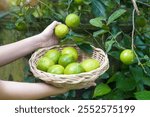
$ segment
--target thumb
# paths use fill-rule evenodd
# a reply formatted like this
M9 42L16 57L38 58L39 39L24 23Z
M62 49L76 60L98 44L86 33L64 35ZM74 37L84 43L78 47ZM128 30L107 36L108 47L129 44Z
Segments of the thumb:
M57 24L58 25L62 23L61 22L54 21L47 27L55 28Z

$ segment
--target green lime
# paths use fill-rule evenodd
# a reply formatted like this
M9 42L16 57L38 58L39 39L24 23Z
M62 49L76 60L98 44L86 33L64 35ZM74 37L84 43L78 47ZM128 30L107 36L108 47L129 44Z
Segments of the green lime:
M100 68L100 64L98 60L94 59L88 59L84 60L81 64L81 65L84 69L87 73L88 72L98 68L99 66Z
M63 50L61 52L62 56L64 54L68 54L73 56L75 60L75 62L78 58L78 54L77 50L73 47L67 47L63 48Z
M72 14L67 15L66 19L65 20L66 25L71 28L77 28L80 24L80 17L77 15L72 13Z
M122 51L120 55L120 59L123 63L128 65L133 63L135 58L135 55L133 51L129 49L126 49Z
M73 62L75 63L71 63L67 65L64 71L64 74L78 74L84 72L84 70L80 64L80 63Z
M48 68L47 72L54 74L63 74L64 72L64 67L60 65L55 65L51 66L50 68Z
M59 58L61 54L57 49L52 49L48 51L47 51L44 56L52 60L56 63L57 63Z
M69 54L64 54L60 56L58 63L59 64L65 67L69 64L73 62L75 62L75 60L73 56Z
M65 25L64 24L60 24L56 26L55 29L55 35L60 38L64 38L69 32L69 28Z
M48 71L47 70L50 66L54 65L54 62L46 57L41 57L37 62L37 69L44 71Z

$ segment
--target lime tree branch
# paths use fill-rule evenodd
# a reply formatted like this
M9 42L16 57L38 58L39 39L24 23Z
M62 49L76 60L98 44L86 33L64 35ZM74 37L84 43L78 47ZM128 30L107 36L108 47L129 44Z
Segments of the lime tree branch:
M150 4L145 3L141 1L137 1L139 0L135 1L140 4L144 5L148 7L150 7Z
M132 30L132 42L131 46L132 50L134 53L137 59L138 63L138 65L140 65L145 73L147 73L145 69L138 56L134 49L134 40L135 26L135 9L133 9L132 16L132 27L133 25Z
M136 11L139 16L140 14L140 12L139 11L135 0L131 0L133 4L134 8Z

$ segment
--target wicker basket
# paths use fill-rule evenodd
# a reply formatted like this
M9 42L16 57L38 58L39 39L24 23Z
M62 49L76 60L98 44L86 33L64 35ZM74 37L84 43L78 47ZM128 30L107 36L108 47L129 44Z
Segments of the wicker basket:
M88 84L92 83L101 75L109 68L109 63L107 55L104 53L102 49L97 48L93 47L93 52L92 56L90 56L85 53L76 46L75 45L71 45L74 46L76 48L79 54L79 58L78 61L80 62L85 59L91 57L98 60L100 63L100 67L92 71L88 72L80 73L81 74L64 75L65 74L60 75L47 73L37 69L36 66L36 64L39 58L45 54L48 50L52 49L56 49L61 50L68 45L64 46L56 45L49 47L40 49L35 52L31 57L29 61L30 69L34 76L44 81L49 84L53 85L57 87L72 88L79 88L79 89L85 86L88 86Z

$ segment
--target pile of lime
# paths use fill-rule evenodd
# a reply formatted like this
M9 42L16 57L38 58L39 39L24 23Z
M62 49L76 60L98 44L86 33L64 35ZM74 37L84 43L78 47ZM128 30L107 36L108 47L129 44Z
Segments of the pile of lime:
M77 49L73 47L64 47L61 51L57 49L52 49L46 52L37 62L37 69L53 74L77 74L85 72L88 72L96 69L100 67L100 62L98 60L91 58L86 59L80 62L78 62L79 60L79 55Z

